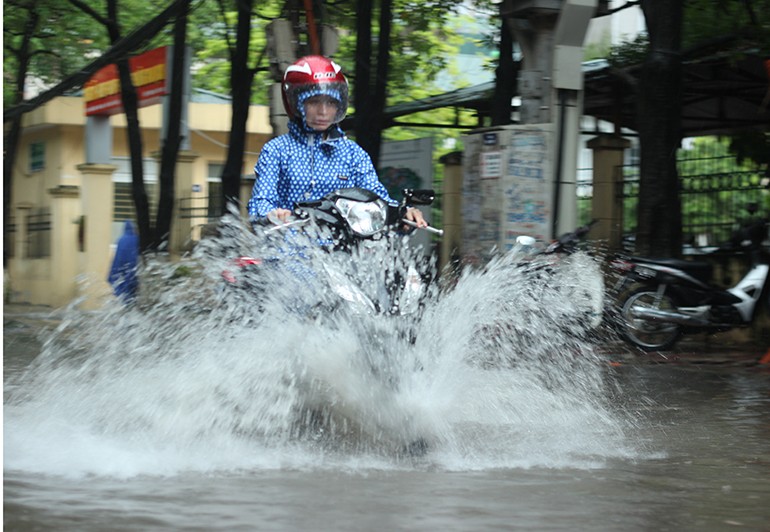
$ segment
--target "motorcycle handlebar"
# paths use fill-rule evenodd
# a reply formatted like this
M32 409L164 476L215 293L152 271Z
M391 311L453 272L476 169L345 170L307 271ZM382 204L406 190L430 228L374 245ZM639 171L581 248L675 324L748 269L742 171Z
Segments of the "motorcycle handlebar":
M438 229L434 227L430 226L423 227L419 227L418 224L405 218L400 221L405 224L411 227L422 229L440 236L443 236L444 232L442 229Z

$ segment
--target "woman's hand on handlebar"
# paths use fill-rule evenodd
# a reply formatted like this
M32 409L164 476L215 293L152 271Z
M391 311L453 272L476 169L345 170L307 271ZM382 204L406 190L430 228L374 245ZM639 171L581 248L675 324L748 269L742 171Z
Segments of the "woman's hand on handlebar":
M405 218L415 223L415 227L424 228L428 226L428 223L426 222L422 213L419 209L412 207L408 207L405 214Z
M277 208L267 213L266 217L269 221L275 225L281 225L286 223L290 221L293 216L292 211L287 209Z

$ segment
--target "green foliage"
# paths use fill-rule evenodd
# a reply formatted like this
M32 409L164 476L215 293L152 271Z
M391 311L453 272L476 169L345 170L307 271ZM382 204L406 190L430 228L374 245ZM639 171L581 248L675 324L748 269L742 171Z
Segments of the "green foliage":
M625 41L617 45L611 47L607 59L610 65L617 68L624 68L629 66L641 64L645 59L647 55L649 47L649 40L646 33L640 33L632 41Z
M457 86L468 86L477 81L466 77L453 61L464 41L458 30L471 23L467 15L457 15L451 11L457 7L457 1L429 2L395 0L394 5L393 38L390 75L388 82L388 105L416 101L445 92L436 82L437 74L449 72ZM434 175L439 182L443 171L437 159L444 154L457 149L463 130L450 127L445 128L408 126L397 126L386 129L383 133L383 141L393 141L432 137L434 142ZM476 125L477 120L471 111L463 110L458 114L450 107L410 115L403 119L411 124L458 124L468 126ZM355 53L355 35L343 27L341 31L340 48L335 57L347 72L352 72ZM347 19L338 12L338 23L352 24L352 16ZM355 91L355 79L351 79L352 90Z
M189 43L193 51L193 86L222 94L230 94L230 48L235 47L237 16L236 1L225 2L225 12L213 8L216 4L212 2L203 2L200 7L193 12L191 19L191 32ZM265 30L268 23L273 19L279 17L283 2L276 0L260 2L252 17L250 50L251 54L250 63L253 68L265 67L267 63L265 53L267 40ZM268 72L263 70L256 73L252 95L252 103L267 104L271 80Z
M16 54L12 50L18 47L24 30L32 14L39 16L39 24L33 35L30 52L32 57L27 74L31 78L39 80L45 85L52 85L82 68L111 47L106 27L95 19L93 15L107 20L106 2L82 2L92 13L87 12L68 0L9 0L4 3L3 24L5 57L4 72L4 106L9 106L15 96L14 86L19 70ZM118 15L121 35L125 36L143 25L169 6L169 1L162 4L147 3L143 0L119 0L118 5ZM135 51L136 54L172 42L172 29L169 24L164 31L145 45L144 49ZM192 34L198 33L194 27Z
M730 152L735 155L740 164L750 161L754 163L766 176L770 177L770 131L765 131L751 130L737 133L730 138L729 147Z
M28 76L39 79L42 83L51 84L88 63L91 57L106 46L106 35L93 31L93 20L65 0L50 0L45 2L33 0L9 0L4 3L3 16L4 58L3 93L4 109L22 98L15 89L20 66L19 59L20 47L27 31L31 37L28 50L29 62L27 70ZM32 28L29 23L36 17L37 21L36 27Z
M583 61L587 61L606 58L611 56L612 52L611 38L609 30L602 35L600 39L595 42L589 43L584 47Z
M684 49L695 47L710 41L715 37L731 35L740 36L742 45L756 46L767 51L770 41L770 0L749 0L740 2L725 0L689 0L685 5L685 19L683 27L682 42Z

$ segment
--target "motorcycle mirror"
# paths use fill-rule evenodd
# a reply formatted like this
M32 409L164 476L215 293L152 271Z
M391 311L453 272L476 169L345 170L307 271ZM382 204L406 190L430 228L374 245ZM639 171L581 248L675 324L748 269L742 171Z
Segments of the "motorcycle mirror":
M435 192L431 189L404 189L403 194L407 205L431 205L435 198Z
M534 237L527 235L519 235L516 239L516 244L521 246L525 246L530 247L535 245L537 241Z

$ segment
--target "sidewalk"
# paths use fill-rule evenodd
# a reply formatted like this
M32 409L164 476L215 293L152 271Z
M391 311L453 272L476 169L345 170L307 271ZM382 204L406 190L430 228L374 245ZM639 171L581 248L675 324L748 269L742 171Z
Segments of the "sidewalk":
M693 364L742 367L751 366L761 366L770 370L770 347L744 341L736 342L734 338L719 333L707 336L703 335L699 337L683 337L672 350L657 352L645 352L619 340L602 347L602 352L607 355L613 365L634 364Z

